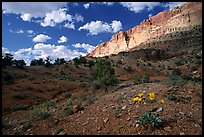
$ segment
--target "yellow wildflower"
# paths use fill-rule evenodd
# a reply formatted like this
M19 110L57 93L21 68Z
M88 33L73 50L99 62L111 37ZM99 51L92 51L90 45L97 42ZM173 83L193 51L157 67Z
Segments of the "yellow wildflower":
M164 100L162 99L158 102L160 103L164 103Z
M149 97L152 102L155 98L154 97L155 95L152 91L150 94L149 92Z
M142 98L138 97L131 99L135 102L139 102L138 103L142 101Z
M143 93L138 93L138 97L140 97L140 99L143 95Z

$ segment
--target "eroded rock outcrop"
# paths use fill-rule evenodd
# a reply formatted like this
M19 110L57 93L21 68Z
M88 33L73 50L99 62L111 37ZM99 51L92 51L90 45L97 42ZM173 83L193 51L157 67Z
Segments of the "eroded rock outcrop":
M154 16L146 20L145 20L138 25L124 32L121 31L112 36L112 38L108 41L101 44L96 47L96 49L91 52L88 56L99 57L107 56L113 54L118 54L119 52L128 51L138 46L142 43L143 43L149 39L166 34L178 31L185 31L190 29L194 26L198 25L202 25L202 2L189 2L181 6L173 8L172 10L168 11L161 12Z

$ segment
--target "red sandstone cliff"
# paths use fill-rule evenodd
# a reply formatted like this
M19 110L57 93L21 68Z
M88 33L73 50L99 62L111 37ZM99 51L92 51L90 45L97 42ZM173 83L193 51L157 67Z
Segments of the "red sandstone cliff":
M202 25L202 2L189 2L181 6L177 7L176 7L169 11L160 12L160 13L146 20L145 20L138 25L124 32L121 31L112 36L112 38L107 42L105 42L97 46L96 49L91 52L88 56L99 57L101 57L113 54L118 54L118 53L123 51L127 51L138 46L149 39L152 38L165 34L177 31L184 31L189 29L193 26L200 25Z

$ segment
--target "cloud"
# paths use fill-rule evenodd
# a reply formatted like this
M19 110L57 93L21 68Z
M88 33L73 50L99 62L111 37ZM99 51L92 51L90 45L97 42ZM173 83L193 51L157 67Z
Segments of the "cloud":
M8 30L12 33L14 33L21 34L25 32L21 29L17 30L18 31L14 31L10 29Z
M74 18L77 22L81 22L79 21L83 22L84 21L83 16L79 15L80 14L75 14Z
M149 14L148 16L149 18L152 17L152 14Z
M51 12L55 10L58 10L59 8L63 8L67 6L67 3L65 2L2 2L2 9L4 14L10 13L17 14L17 15L20 14L22 19L24 18L25 19L26 17L27 15L27 19L42 17L41 18L45 17L45 14ZM29 14L29 18L28 17Z
M21 30L17 30L16 33L21 34L19 33L24 33L24 31L20 29Z
M163 6L168 8L170 10L177 6L179 6L185 4L187 2L170 2L163 5Z
M9 53L9 50L7 48L3 47L2 48L2 55L5 55L5 53Z
M63 26L66 28L69 28L74 30L75 28L75 26L73 22L71 23L67 22L69 23L67 23Z
M35 32L32 30L27 30L28 35L29 34L33 34Z
M86 9L87 9L91 6L89 5L97 4L102 5L111 6L115 3L113 2L90 2L85 4L82 6Z
M30 14L22 14L20 17L25 21L30 21L32 17Z
M82 48L85 49L89 54L92 50L96 49L94 48L96 47L89 44L81 43L83 44L79 43L74 44L72 46L76 48Z
M120 21L118 21L114 20L114 22L113 20L111 26L112 28L114 33L122 29L122 25Z
M148 9L146 10L151 10L155 7L160 5L160 3L158 2L121 2L120 4L124 7L131 11L136 12L134 13L138 13L142 11L143 10Z
M90 5L90 4L91 3L87 3L82 6L86 9L88 9Z
M2 55L6 54L4 53L9 53L13 55L14 59L19 60L23 59L26 63L27 67L28 65L29 67L31 60L36 59L43 58L44 60L48 56L52 59L52 63L53 63L55 59L60 58L64 58L66 60L70 60L76 57L79 57L80 55L84 56L88 53L80 52L77 50L72 50L67 47L63 45L55 45L40 43L36 43L33 48L26 48L20 49L16 51L13 51L9 52L8 48L2 47Z
M49 44L37 43L38 44L34 45L33 54L35 54L35 58L41 58L45 59L48 55L49 57L50 55L51 59L64 58L65 60L69 60L74 58L75 57L82 55L82 56L86 55L86 53L80 52L76 50L72 50L67 48L66 46L62 45L53 45Z
M26 48L28 49L22 48L24 49L19 49L18 51L10 53L13 55L14 59L19 60L23 59L27 65L31 63L30 62L32 58L32 48Z
M114 33L122 29L122 25L120 21L117 21L115 20L111 22L113 23L109 24L105 22L100 21L96 20L98 21L92 21L89 23L85 24L85 25L80 27L78 30L83 30L81 29L88 30L90 35L98 35L96 34L107 32Z
M38 35L37 36L33 38L33 42L45 42L50 39L52 38L48 36L43 34L40 34Z
M63 36L62 35L58 41L58 43L63 43L67 42L68 38L67 40L67 37Z
M63 22L67 20L68 21L72 21L72 16L70 14L66 14L67 9L63 8L64 9L58 9L60 10L49 12L51 13L46 13L46 15L43 22L41 22L41 26L45 27L49 26L53 27L58 23L59 23Z

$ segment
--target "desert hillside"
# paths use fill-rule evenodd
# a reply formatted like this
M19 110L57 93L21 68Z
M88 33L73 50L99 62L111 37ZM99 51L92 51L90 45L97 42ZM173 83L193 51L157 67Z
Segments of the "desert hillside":
M54 64L35 60L31 66L24 66L17 62L13 63L12 58L8 55L2 59L2 134L5 135L202 135L202 26L200 23L201 14L200 9L201 3L188 3L180 7L175 8L171 11L163 12L155 16L126 32L120 32L113 36L112 41L117 42L125 46L107 50L111 45L111 41L98 46L89 56L76 58L70 61L56 60ZM171 25L181 27L182 31L171 31L171 33L164 32L162 29ZM158 30L160 25L161 30L159 35L146 31L153 31L152 25ZM126 48L126 34L130 36L128 51ZM165 22L162 26L157 19L162 16ZM151 34L149 37L145 36L141 41L137 41L145 34ZM191 13L187 11L193 9ZM154 21L150 26L150 21ZM183 22L179 21L182 17ZM180 26L174 23L180 23ZM152 29L144 29L144 27ZM189 21L192 26L189 26ZM182 29L188 27L187 29Z

